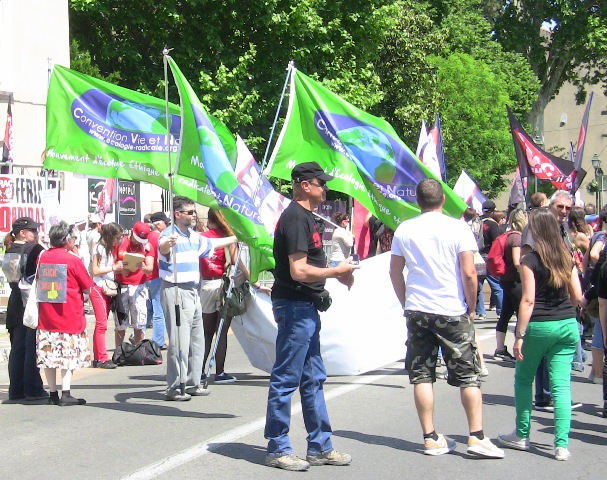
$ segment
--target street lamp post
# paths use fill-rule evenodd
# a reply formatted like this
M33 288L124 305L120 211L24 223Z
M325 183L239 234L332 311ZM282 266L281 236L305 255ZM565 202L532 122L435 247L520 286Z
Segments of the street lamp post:
M591 160L592 167L594 168L595 178L597 189L595 196L595 201L597 204L597 211L601 210L603 206L604 177L603 172L601 166L601 161L598 155L594 154Z

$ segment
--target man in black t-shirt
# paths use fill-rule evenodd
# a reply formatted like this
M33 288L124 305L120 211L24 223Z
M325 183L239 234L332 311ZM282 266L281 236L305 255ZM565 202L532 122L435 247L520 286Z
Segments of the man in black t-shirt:
M359 267L350 263L350 257L335 267L327 267L327 260L323 250L322 237L313 213L326 198L326 182L335 178L324 172L316 162L307 162L296 166L292 172L294 201L283 212L277 224L274 237L275 281L272 291L272 303L274 316L278 326L276 345L276 360L271 374L265 431L265 436L269 441L265 465L288 470L306 471L310 465L348 465L351 461L350 455L334 451L331 441L331 429L325 403L322 386L327 376L320 352L320 325L319 309L324 312L330 304L330 297L324 287L326 278L336 278L349 288L353 285L353 270ZM308 435L307 460L303 460L294 455L288 434L291 414L291 398L296 388L300 389L303 415Z

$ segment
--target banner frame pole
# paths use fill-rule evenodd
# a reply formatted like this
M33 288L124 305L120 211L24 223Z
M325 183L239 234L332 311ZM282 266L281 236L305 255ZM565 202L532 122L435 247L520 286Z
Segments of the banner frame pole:
M175 234L175 223L173 207L173 182L174 172L172 168L171 153L170 114L169 109L168 64L169 53L172 49L165 47L162 52L163 56L164 77L165 87L165 107L166 143L167 148L169 200L168 198L169 210L172 216L171 227L171 235ZM179 295L179 290L177 280L176 246L171 246L171 253L173 270L174 290L174 304L175 318L177 330L176 341L176 349L178 354L180 389L180 394L185 395L185 388L184 355L181 349L180 338L180 331L181 325ZM180 109L181 107L181 99L180 101Z

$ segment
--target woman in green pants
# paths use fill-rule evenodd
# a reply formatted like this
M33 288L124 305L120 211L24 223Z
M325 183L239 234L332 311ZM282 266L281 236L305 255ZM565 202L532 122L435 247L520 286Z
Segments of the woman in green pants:
M498 441L502 446L522 450L529 450L530 419L532 407L532 386L537 368L542 359L546 356L554 405L555 439L555 460L569 460L570 454L567 448L571 419L571 391L570 386L571 366L579 337L575 309L582 295L579 279L570 254L563 243L559 226L555 217L549 209L536 209L531 212L529 218L529 229L535 244L535 250L525 255L521 261L522 300L520 305L513 352L516 359L515 382L516 428L511 434L499 434Z

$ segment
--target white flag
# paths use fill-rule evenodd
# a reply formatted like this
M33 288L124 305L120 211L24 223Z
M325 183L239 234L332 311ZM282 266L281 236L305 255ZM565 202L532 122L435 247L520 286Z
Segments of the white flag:
M473 208L480 214L482 214L482 204L488 199L480 190L476 184L466 172L462 170L461 174L456 183L453 190L468 206Z

